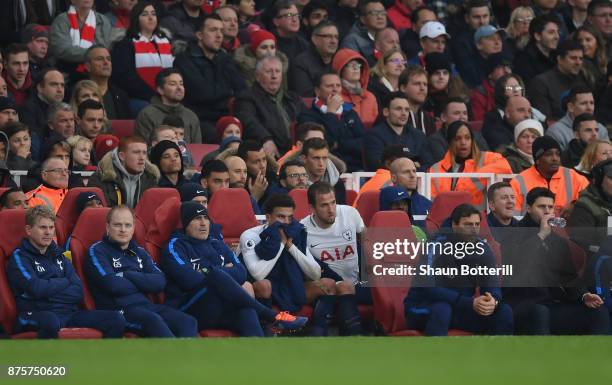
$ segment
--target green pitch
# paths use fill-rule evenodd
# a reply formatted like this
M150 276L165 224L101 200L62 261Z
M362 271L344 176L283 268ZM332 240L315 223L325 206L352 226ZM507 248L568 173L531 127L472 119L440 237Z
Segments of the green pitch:
M583 385L612 384L612 337L465 337L443 338L301 338L156 340L150 339L75 341L0 341L0 384L129 384L133 385L162 384L174 385L187 384L214 385L218 384L349 385L368 384L379 385L484 384L491 385L562 384ZM7 378L7 365L66 365L68 374L62 378Z

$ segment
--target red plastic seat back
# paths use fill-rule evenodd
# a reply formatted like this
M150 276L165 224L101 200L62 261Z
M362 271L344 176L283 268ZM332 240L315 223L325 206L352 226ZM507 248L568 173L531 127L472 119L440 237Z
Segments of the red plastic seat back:
M404 299L408 293L411 281L410 277L401 277L396 281L386 280L377 284L376 280L373 281L368 277L370 281L374 307L374 317L377 322L381 324L387 333L391 333L406 329L406 325L404 311ZM393 238L405 238L412 242L417 242L408 216L404 211L395 211L382 211L375 213L371 220L368 231L367 237L373 237L368 242L389 241ZM409 263L414 266L418 261L418 256L410 262L409 257L403 256L399 259L395 259L386 262L385 266L393 265L393 262L404 263ZM385 237L381 237L381 232L385 232ZM378 229L379 233L373 233ZM366 246L366 250L370 249Z
M165 246L169 239L171 234L180 226L180 207L181 203L179 199L175 197L173 197L161 204L160 207L155 210L154 218L148 229L145 239L144 247L156 263L159 263L161 254L161 249Z
M426 220L426 228L428 233L432 234L438 231L441 225L451 214L454 209L459 205L465 203L471 203L471 196L468 192L460 191L451 191L439 193L433 201L432 206Z
M231 189L222 189L216 192L212 197L209 202L208 208L209 214L213 222L221 225L223 235L227 244L239 242L240 235L246 230L259 224L255 218L249 195L246 190L239 188L233 188Z
M6 264L13 252L19 245L26 235L25 230L25 210L19 209L5 209L0 212L0 251L0 321L8 333L12 332L13 327L17 312L13 293L9 286L6 271Z
M346 204L350 206L353 206L354 203L357 198L358 194L356 191L352 190L346 190Z
M145 239L149 225L153 222L156 209L162 205L166 201L172 198L176 198L180 200L180 196L178 192L175 188L150 188L142 194L136 206L135 211L136 220L135 223L135 231L134 238L139 244L144 245Z
M366 226L370 226L370 222L373 217L375 213L379 211L379 199L380 191L366 191L361 194L357 203L356 208L359 212Z
M304 218L311 214L311 210L309 204L308 205L307 189L294 189L289 192L289 194L293 199L296 205L296 208L294 214L295 219L299 221Z
M135 120L111 120L111 125L114 135L119 138L130 136L134 134L135 128Z
M96 187L77 187L69 190L61 205L58 210L55 224L56 230L57 242L60 247L64 247L64 246L74 227L79 216L76 205L76 201L79 194L83 192L92 192L96 193L102 202L103 206L107 206L104 194L100 188Z
M86 259L89 247L94 243L100 241L105 234L106 216L111 208L91 208L83 212L75 225L70 244L70 248L72 255L72 261L76 271L83 283L84 293L84 305L87 310L91 310L95 308L95 304L89 288L88 283L84 274L83 266Z
M216 144L187 144L187 148L188 148L192 155L195 167L198 167L201 163L202 159L208 154L218 149L220 145Z

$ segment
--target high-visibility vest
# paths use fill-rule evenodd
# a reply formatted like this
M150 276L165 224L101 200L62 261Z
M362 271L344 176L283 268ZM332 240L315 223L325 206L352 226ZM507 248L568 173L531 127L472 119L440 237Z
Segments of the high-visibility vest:
M56 189L47 187L41 184L40 186L26 194L26 198L28 199L28 206L33 207L39 205L45 205L52 209L56 214L67 193L69 189Z
M579 198L579 193L589 185L589 180L572 169L561 166L548 182L541 174L540 174L534 165L516 176L510 183L515 192L516 198L516 207L521 210L522 215L526 212L526 196L529 191L536 187L544 187L550 189L555 195L555 211L556 215L560 215L567 206Z
M392 185L390 171L386 169L377 169L375 175L366 182L360 189L357 197L354 202L353 207L357 208L357 204L362 194L366 191L379 191L383 188Z
M468 192L472 195L472 199L471 203L477 208L482 211L486 211L486 193L488 178L465 177L463 178L456 178L457 180L453 187L453 178L432 178L431 189L431 195L432 201L440 192L453 191L464 191ZM462 172L467 173L491 173L512 174L512 169L506 159L500 154L493 152L482 152L478 164L472 159L466 159ZM450 151L447 151L444 158L430 167L428 171L437 173L450 172L452 166Z

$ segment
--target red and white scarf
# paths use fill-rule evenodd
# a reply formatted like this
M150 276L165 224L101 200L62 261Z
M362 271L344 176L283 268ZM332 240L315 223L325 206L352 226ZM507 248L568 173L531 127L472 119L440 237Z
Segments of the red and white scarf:
M88 48L93 45L94 41L96 26L96 18L94 10L90 10L82 30L79 28L78 17L76 10L74 6L70 6L67 14L70 25L70 36L73 46L77 46L81 48Z
M339 120L343 112L343 105L340 106L338 110L334 112L328 110L328 106L321 100L319 98L315 98L314 104L317 109L318 109L324 114L329 113L327 112L335 113L335 114Z
M173 66L174 58L172 54L172 48L171 44L167 38L154 35L150 40L142 35L137 39L133 39L135 54L135 63L136 71L140 77L154 90L156 89L155 80L158 73L164 68L169 68Z

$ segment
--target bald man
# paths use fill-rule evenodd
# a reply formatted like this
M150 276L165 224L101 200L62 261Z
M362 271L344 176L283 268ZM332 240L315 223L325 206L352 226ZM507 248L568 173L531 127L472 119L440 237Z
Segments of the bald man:
M398 33L395 29L391 28L385 28L377 33L375 39L375 48L381 56L388 51L395 49L400 49L400 41Z
M496 108L486 114L483 124L482 133L490 149L497 152L503 151L506 147L514 142L514 127L521 121L532 118L532 109L529 100L522 96L512 96L507 99L504 109L503 118Z
M432 202L428 199L418 193L417 169L415 164L411 159L404 157L393 160L390 166L391 180L394 186L399 186L404 188L408 193L410 197L407 211L412 223L421 227L425 225L425 220L414 220L413 215L427 215L431 208Z
M247 176L247 167L245 161L241 158L237 156L230 156L224 160L224 162L229 171L230 179L230 188L246 188Z

